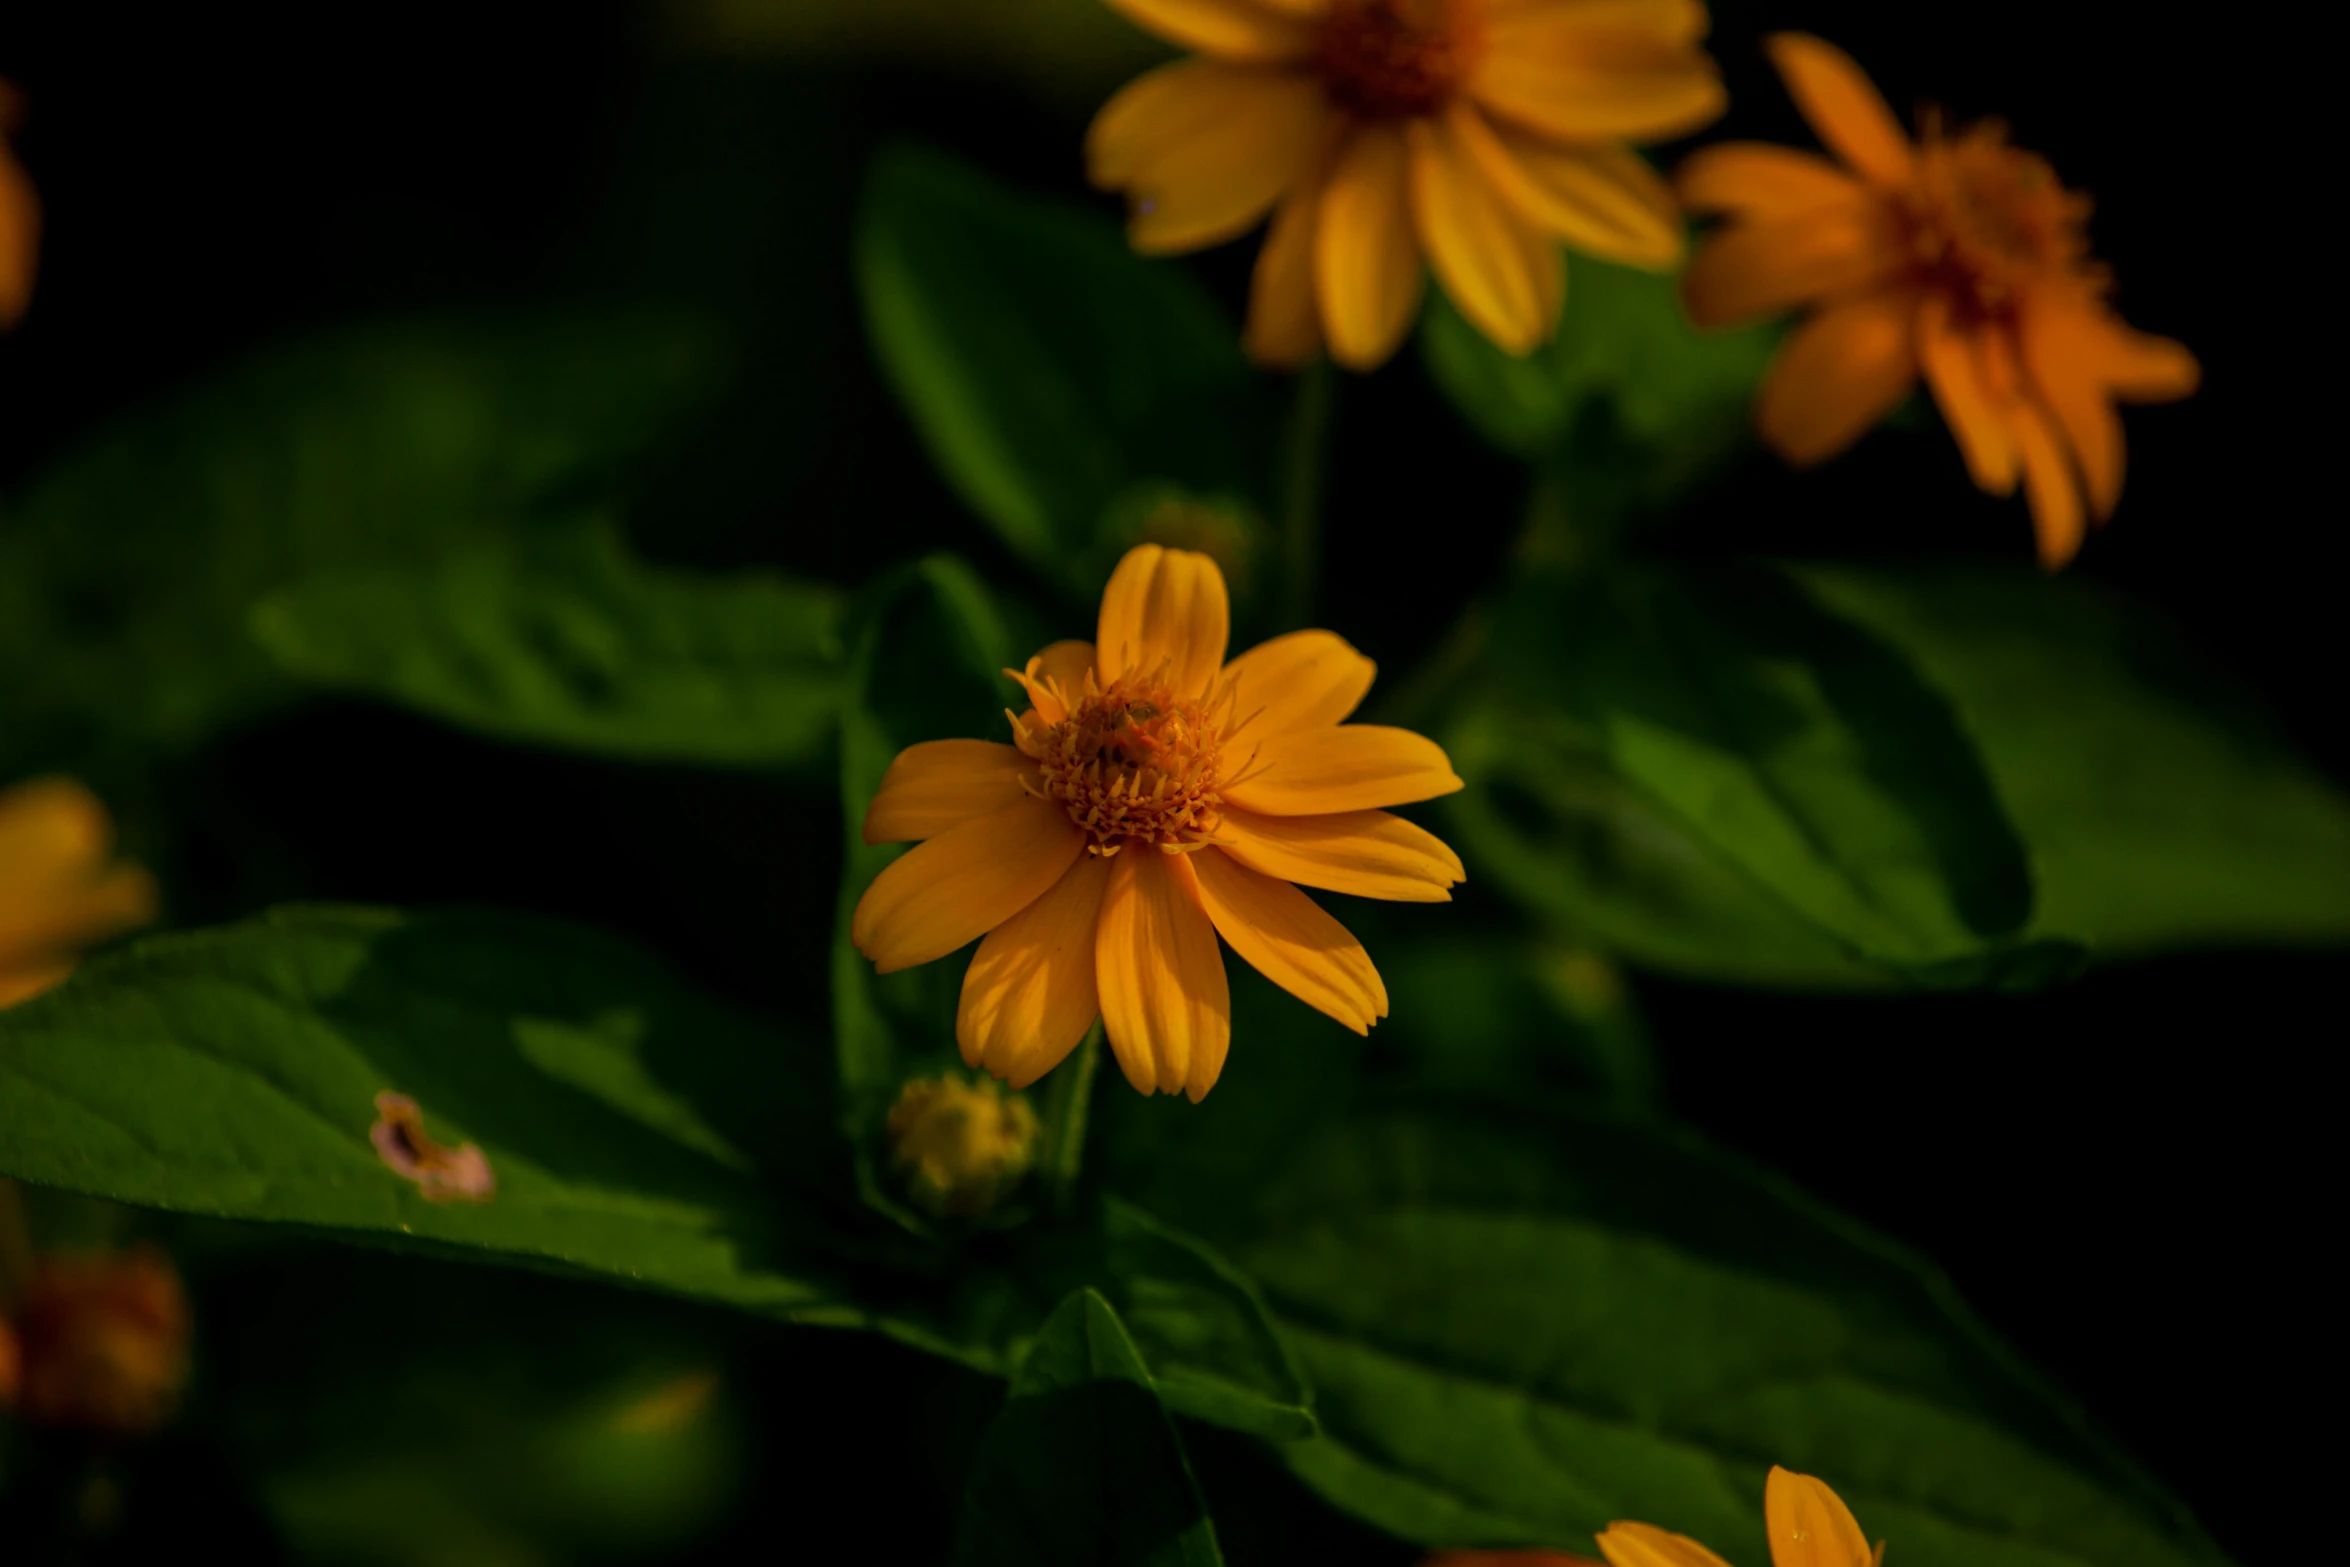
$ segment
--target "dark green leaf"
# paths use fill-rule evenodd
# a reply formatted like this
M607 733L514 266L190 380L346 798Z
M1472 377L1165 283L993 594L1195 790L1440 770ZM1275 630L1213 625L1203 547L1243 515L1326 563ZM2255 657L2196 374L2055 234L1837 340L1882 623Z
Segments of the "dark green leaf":
M958 1567L1214 1567L1223 1560L1178 1435L1155 1391L1149 1371L1110 1304L1090 1290L1071 1294L1052 1314L1013 1381L1003 1411L982 1445L966 1497L954 1559Z
M437 562L328 572L304 578L258 606L253 631L286 672L306 683L382 697L498 738L636 759L761 767L802 763L826 747L837 707L839 593L827 587L774 578L709 579L656 568L634 560L609 528L597 526L540 540L463 552Z
M2039 887L2033 932L2088 942L2100 953L2122 955L2220 944L2340 942L2350 938L2350 798L2292 752L2243 693L2191 657L2168 627L2079 583L2025 573L1954 567L1912 572L1804 566L1795 573L1819 601L1902 650L1951 699L1980 748L2001 798L2031 846Z
M1403 1104L1354 1090L1344 1045L1325 1051L1301 1036L1261 1042L1253 1094L1213 1097L1178 1128L1131 1110L1104 1127L1115 1178L1226 1249L1257 1278L1314 1386L1322 1437L1284 1450L1295 1471L1335 1506L1428 1545L1539 1544L1589 1551L1592 1534L1614 1518L1641 1518L1703 1539L1733 1561L1767 1561L1760 1520L1764 1473L1773 1462L1822 1476L1914 1567L2193 1567L2222 1560L2186 1516L1985 1333L1931 1268L1784 1187L1677 1134L1592 1113L1534 1113L1417 1094Z
M2031 911L2030 869L1974 749L1945 699L1891 645L1820 608L1786 576L1761 567L1672 571L1629 565L1556 585L1528 581L1505 612L1495 643L1496 681L1534 729L1555 700L1587 734L1610 774L1720 861L1861 957L1918 975L1981 954L2018 930Z
M8 752L41 764L115 741L178 747L284 697L291 689L245 632L251 606L272 590L310 573L408 563L474 544L539 517L600 509L622 498L712 390L719 365L706 338L674 321L562 317L531 322L419 321L349 329L267 352L204 380L74 450L17 497L0 532L0 727Z
M943 472L969 505L1033 568L1078 596L1094 593L1114 562L1118 540L1104 535L1105 515L1122 491L1142 481L1168 479L1200 493L1254 496L1261 488L1263 420L1235 327L1178 268L1134 256L1107 220L1003 189L977 171L933 152L898 148L876 161L860 221L856 262L867 322L877 356Z

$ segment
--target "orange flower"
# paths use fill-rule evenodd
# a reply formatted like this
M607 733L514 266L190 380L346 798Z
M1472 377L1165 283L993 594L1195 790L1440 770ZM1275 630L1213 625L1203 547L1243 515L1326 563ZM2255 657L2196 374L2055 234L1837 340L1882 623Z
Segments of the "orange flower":
M59 778L23 784L0 792L0 1007L11 1006L61 982L72 970L79 949L144 924L155 917L157 894L153 880L143 869L113 860L112 828L102 805L80 785Z
M49 1253L39 1259L9 1322L0 1319L0 1403L36 1424L72 1426L120 1435L142 1434L162 1425L175 1407L189 1372L190 1315L184 1289L170 1261L152 1247L85 1254Z
M883 974L933 961L984 935L963 983L956 1033L965 1061L1023 1089L1059 1063L1100 1016L1121 1067L1137 1090L1206 1094L1221 1072L1231 1034L1227 982L1217 936L1277 984L1361 1034L1388 1011L1384 986L1360 943L1291 883L1398 901L1446 901L1464 874L1458 858L1431 834L1379 808L1443 795L1462 787L1440 747L1407 730L1343 723L1371 686L1375 666L1336 635L1315 629L1280 636L1226 663L1228 612L1224 577L1207 556L1145 544L1125 555L1104 592L1096 642L1055 642L1015 674L1033 705L1011 719L1015 745L950 739L912 745L893 761L863 821L866 843L923 840L876 878L853 912L851 938Z
M1773 1466L1766 1481L1765 1521L1774 1567L1881 1567L1884 1551L1882 1541L1872 1550L1847 1504L1823 1481ZM1729 1567L1720 1556L1693 1539L1642 1522L1613 1522L1596 1539L1610 1567Z
M1607 259L1659 269L1678 263L1684 230L1670 190L1624 143L1682 136L1719 116L1725 100L1713 63L1697 48L1708 20L1699 0L1109 0L1138 24L1204 56L1160 67L1128 85L1103 108L1090 129L1086 155L1095 184L1129 193L1134 246L1153 255L1188 251L1234 238L1276 212L1254 279L1246 339L1251 354L1268 364L1299 365L1326 343L1337 362L1363 370L1385 361L1407 330L1422 294L1424 255L1463 314L1505 350L1523 354L1547 337L1558 319L1565 283L1554 240Z
M1783 348L1758 397L1762 436L1793 463L1814 464L1847 447L1907 394L1922 370L1980 488L2004 497L2023 480L2045 564L2060 567L2078 551L2087 519L2110 517L2123 484L2123 436L2114 401L2174 401L2195 389L2200 369L2181 344L2133 331L2105 303L2111 279L2086 253L2087 199L2063 189L2045 160L2009 146L1996 122L1947 136L1931 114L1913 144L1856 63L1829 43L1797 33L1770 39L1771 55L1799 108L1845 168L1808 153L1762 144L1727 144L1698 151L1678 171L1679 194L1693 209L1725 212L1733 220L1702 243L1683 280L1687 309L1701 326L1733 325L1808 304L1820 308Z
M0 80L0 331L13 327L28 309L35 276L41 215L37 194L28 175L10 149L8 139L22 119L22 97L6 80Z

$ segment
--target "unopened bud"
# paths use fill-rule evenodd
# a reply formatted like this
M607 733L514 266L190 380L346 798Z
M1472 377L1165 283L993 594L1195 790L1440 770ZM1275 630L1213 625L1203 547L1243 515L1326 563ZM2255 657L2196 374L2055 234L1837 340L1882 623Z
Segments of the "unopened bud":
M992 1078L972 1081L954 1074L907 1082L888 1117L887 1132L891 1158L914 1202L934 1215L968 1217L990 1209L1020 1183L1033 1164L1041 1137L1039 1122L1025 1098L1005 1091Z

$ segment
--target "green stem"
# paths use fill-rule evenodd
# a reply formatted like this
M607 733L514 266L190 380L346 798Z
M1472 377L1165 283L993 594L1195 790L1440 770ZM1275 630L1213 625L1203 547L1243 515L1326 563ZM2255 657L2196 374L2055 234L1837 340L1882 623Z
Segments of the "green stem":
M1326 358L1307 366L1295 383L1283 449L1280 502L1283 579L1282 626L1297 627L1308 623L1313 612L1320 562L1321 514L1329 438L1336 387L1336 371Z
M1103 1037L1103 1024L1098 1017L1072 1056L1054 1076L1049 1122L1051 1141L1047 1152L1045 1180L1054 1213L1066 1213L1071 1207L1082 1162L1094 1084L1097 1075Z

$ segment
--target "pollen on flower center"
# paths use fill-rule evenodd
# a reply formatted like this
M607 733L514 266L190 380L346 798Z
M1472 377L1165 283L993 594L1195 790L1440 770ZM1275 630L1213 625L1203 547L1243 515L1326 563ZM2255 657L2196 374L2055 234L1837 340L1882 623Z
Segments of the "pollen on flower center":
M1920 265L1981 314L1997 314L2010 307L2022 283L2034 277L2085 270L2087 199L2064 189L2044 159L2008 145L1998 127L1985 124L1951 140L1929 131L1922 144L1919 196L1910 214L1910 246Z
M1177 696L1162 676L1126 677L1100 689L1089 674L1085 692L1069 701L1066 718L1055 724L1030 723L1016 733L1020 749L1040 764L1042 796L1059 803L1087 834L1094 854L1113 854L1128 846L1152 846L1180 852L1206 844L1220 826L1223 743L1229 726L1229 688L1195 701Z
M1322 23L1318 61L1327 92L1340 107L1364 118L1389 119L1432 113L1444 105L1465 73L1473 42L1464 0L1337 0Z

